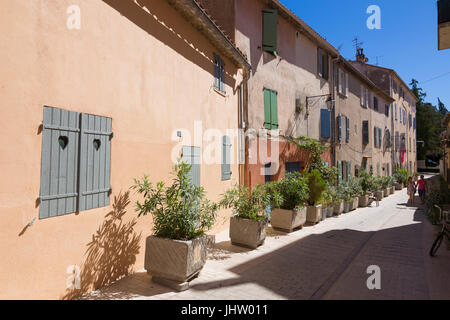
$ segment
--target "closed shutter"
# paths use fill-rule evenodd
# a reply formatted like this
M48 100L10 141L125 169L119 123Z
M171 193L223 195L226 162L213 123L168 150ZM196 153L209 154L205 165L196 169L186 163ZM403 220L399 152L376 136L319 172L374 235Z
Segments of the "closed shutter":
M341 183L342 181L342 169L343 169L342 165L342 161L338 161L338 182Z
M329 58L328 54L322 51L323 63L322 61L323 67L323 78L327 80L328 80L329 76Z
M323 59L322 50L321 48L317 48L317 64L318 74L321 78L322 77L324 76L323 69Z
M382 129L380 128L378 128L378 138L379 140L378 147L380 147L381 149L382 145Z
M231 179L231 142L230 137L226 136L222 136L222 160L221 173L221 177L222 181L229 180Z
M350 181L351 179L351 161L348 161L347 164L347 180Z
M363 121L362 127L363 127L362 131L363 135L363 144L365 145L369 144L369 122L367 121Z
M337 120L338 126L337 124L338 132L338 140L341 141L342 139L342 118L340 114L337 118Z
M348 144L350 137L350 121L348 117L345 117L346 123L346 141Z
M72 213L77 211L77 199L78 193L77 189L78 163L79 125L80 117L79 113L48 107L44 107L43 116L42 147L41 168L40 199L39 218L42 219Z
M110 169L111 139L112 135L111 128L111 118L86 114L82 114L81 119L80 169L79 208L80 211L101 207L109 204L109 194L111 190L110 183Z
M348 97L349 91L349 77L348 73L345 73L345 96Z
M378 134L378 131L376 127L374 127L374 147L377 147L378 145L378 136L377 138Z
M320 110L321 118L321 138L326 138L326 139L330 138L331 134L330 121L330 111L329 111L326 109L322 109Z
M189 178L194 185L199 186L200 186L200 166L201 152L200 154L201 149L199 147L187 146L183 146L182 151L182 161L190 165L191 165L191 169L188 175Z
M361 106L365 106L364 95L365 97L364 88L362 84L360 87L360 92L361 92L360 94Z
M220 90L220 72L219 59L217 55L218 54L214 54L214 85L215 89Z
M275 91L271 91L271 118L272 130L277 129L278 127L278 117L277 98L277 94Z
M264 89L264 128L268 129L269 131L272 127L271 122L271 94L270 90Z
M263 50L268 52L275 53L278 51L277 46L277 35L278 17L277 10L267 9L262 9L263 21L263 38L262 42Z

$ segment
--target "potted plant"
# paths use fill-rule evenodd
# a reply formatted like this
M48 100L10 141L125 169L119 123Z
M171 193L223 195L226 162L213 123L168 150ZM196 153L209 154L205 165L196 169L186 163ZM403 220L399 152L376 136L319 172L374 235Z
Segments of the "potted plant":
M353 206L354 199L353 194L350 183L351 182L345 181L341 183L342 191L344 202L344 208L343 212L346 213L350 212L352 210Z
M390 177L385 176L380 178L381 179L381 183L383 191L384 197L386 197L390 195L389 183Z
M152 280L180 291L185 290L189 287L189 281L198 275L205 263L207 255L208 238L205 234L214 224L218 205L206 199L204 189L193 184L188 176L191 165L178 161L174 167L175 175L172 184L166 188L164 182L159 182L154 186L145 174L142 181L135 179L132 188L143 196L143 201L136 201L138 216L152 215L154 225L153 229L154 233L146 239L145 256L144 266L148 273L152 276Z
M270 222L273 228L285 230L291 233L294 229L303 227L306 221L307 210L305 204L309 194L307 180L299 175L301 174L297 172L295 173L287 173L285 178L279 181L273 182L266 184L266 189L272 199L272 204L274 207L271 211L270 218Z
M314 169L304 174L307 180L309 189L309 196L307 201L308 205L307 210L307 221L312 223L316 223L321 221L322 217L322 205L319 204L322 199L324 190L326 189L326 184L322 177L320 173L317 169Z
M353 198L353 202L351 210L355 210L358 208L359 204L359 196L361 192L361 187L357 178L355 177L353 177L350 181L350 185L351 193Z
M330 187L329 191L332 197L333 205L333 212L335 215L339 215L343 213L344 211L344 200L342 187L340 185L336 187L334 186Z
M383 199L384 195L384 193L381 181L381 177L374 177L372 181L372 185L371 190L377 200L377 201L381 201Z
M395 192L395 181L393 177L389 176L388 179L389 177L389 181L388 185L390 189L390 194L394 194Z
M269 212L268 208L276 202L274 196L269 194L263 185L258 185L251 190L246 186L241 186L237 185L223 193L219 206L225 208L231 208L234 215L230 220L230 226L229 233L232 244L247 247L254 249L263 244L266 237L266 233L269 219Z
M401 190L407 185L407 181L409 177L409 174L407 170L402 169L398 169L393 175L394 178L396 182L395 188L397 189L395 190Z
M324 192L324 198L323 202L325 207L326 207L326 216L325 218L333 216L334 210L333 193L332 195L333 190L331 189L334 187L327 184L327 187L325 191Z
M363 170L362 170L359 175L359 183L360 187L359 194L359 206L362 207L367 207L369 203L370 188L372 183L372 177L367 171Z

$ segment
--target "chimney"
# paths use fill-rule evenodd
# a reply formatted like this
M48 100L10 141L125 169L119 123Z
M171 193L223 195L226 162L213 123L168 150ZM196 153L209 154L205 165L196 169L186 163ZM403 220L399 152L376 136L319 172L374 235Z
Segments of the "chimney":
M363 64L367 63L370 60L364 55L363 50L363 49L359 47L357 49L356 61Z

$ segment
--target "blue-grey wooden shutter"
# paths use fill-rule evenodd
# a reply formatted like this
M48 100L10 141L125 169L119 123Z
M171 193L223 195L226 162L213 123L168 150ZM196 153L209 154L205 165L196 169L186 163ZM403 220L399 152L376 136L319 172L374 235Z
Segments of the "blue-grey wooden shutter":
M101 207L109 205L109 197L111 190L110 182L111 154L112 122L111 118L87 114L81 114L80 163L79 194L79 211L87 210Z
M220 70L219 59L218 55L214 53L214 85L215 89L220 90Z
M363 144L365 145L369 144L369 122L366 120L364 120L363 123L363 131L362 129L363 137Z
M345 117L346 123L346 141L348 144L350 137L350 122L348 117Z
M381 149L382 145L382 129L380 128L378 128L378 140L379 138L378 147L380 147Z
M342 171L343 167L342 165L342 161L338 161L338 182L341 183L342 181L343 176Z
M338 140L341 141L342 139L342 120L341 120L342 118L340 114L337 118L338 126L337 124L338 132Z
M377 147L378 142L378 138L377 137L378 131L376 127L374 127L374 147Z
M188 176L193 184L197 186L200 186L200 158L201 156L199 147L187 146L183 146L182 151L182 161L192 166Z
M222 181L229 180L231 179L231 142L230 137L226 136L222 136L222 158L221 173L221 177Z
M351 177L351 161L348 161L347 164L347 180L350 181Z
M50 107L44 107L43 114L42 148L41 163L40 199L39 218L42 219L72 213L77 211L77 191L78 159L79 127L79 113Z
M263 21L263 31L262 33L263 37L262 42L262 46L263 50L268 52L275 53L278 51L277 46L277 41L278 19L278 14L277 10L267 9L262 9Z
M320 110L321 122L321 138L330 138L331 134L330 119L330 112L326 109L322 109Z

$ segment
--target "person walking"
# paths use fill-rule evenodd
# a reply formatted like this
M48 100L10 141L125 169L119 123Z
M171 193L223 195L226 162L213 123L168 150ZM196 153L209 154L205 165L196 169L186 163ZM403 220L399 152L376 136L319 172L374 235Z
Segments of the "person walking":
M426 193L428 189L427 182L424 178L424 175L421 175L420 178L417 183L418 187L419 196L421 200L421 201L422 206L425 202L425 199Z
M414 203L414 198L416 191L416 186L412 178L413 177L409 177L407 181L407 193L409 197L409 200L412 206Z

